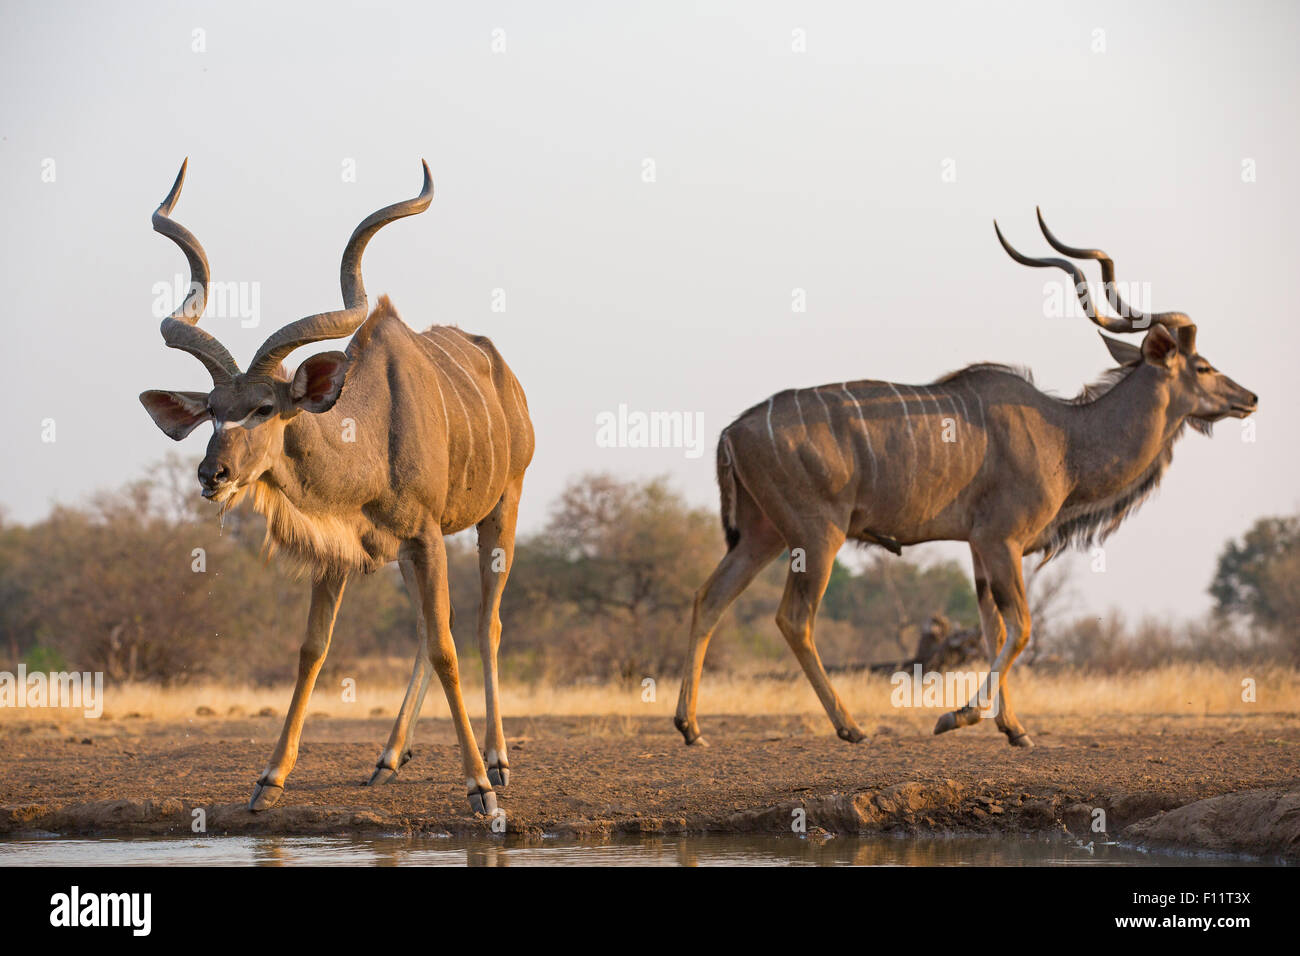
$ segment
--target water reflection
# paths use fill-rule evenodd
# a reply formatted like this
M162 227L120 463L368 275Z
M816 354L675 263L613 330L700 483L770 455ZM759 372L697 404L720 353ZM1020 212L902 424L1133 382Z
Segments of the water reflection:
M769 865L940 866L987 865L1241 865L1241 859L1146 852L1108 844L1083 845L1067 838L951 836L903 837L888 836L812 838L729 834L643 837L579 843L545 838L527 841L512 837L467 840L444 837L318 837L286 836L112 839L33 839L0 841L0 866L84 865L219 866L363 865L368 866L656 866Z

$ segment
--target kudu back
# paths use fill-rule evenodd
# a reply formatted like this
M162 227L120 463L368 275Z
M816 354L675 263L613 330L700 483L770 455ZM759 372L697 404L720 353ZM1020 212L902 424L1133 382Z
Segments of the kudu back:
M841 738L854 743L864 737L827 678L814 642L813 625L838 550L849 539L899 552L905 546L939 539L969 543L982 630L992 668L970 703L939 718L935 734L977 722L983 702L1013 746L1033 745L1007 697L1007 673L1029 639L1031 624L1021 567L1024 554L1038 553L1048 560L1064 548L1102 541L1151 493L1171 461L1173 446L1187 425L1204 432L1225 416L1244 418L1256 409L1257 397L1217 370L1197 351L1195 327L1182 312L1143 314L1122 301L1115 286L1113 261L1099 250L1066 247L1047 229L1040 212L1039 223L1050 246L1071 259L1098 260L1114 317L1097 314L1080 267L1067 259L1023 257L994 229L1007 254L1024 265L1068 271L1087 317L1109 332L1146 333L1139 346L1103 336L1118 365L1071 401L1038 391L1028 374L1001 365L975 364L922 387L859 380L780 392L744 413L722 431L717 450L717 469L727 553L696 596L675 723L688 744L702 742L696 714L700 678L709 640L723 612L778 553L800 549L801 562L792 562L776 620Z
M510 778L496 682L501 597L513 560L516 518L523 477L534 452L534 436L523 389L490 340L442 325L417 333L404 323L385 296L370 313L361 273L362 255L371 237L389 222L425 211L434 191L427 163L420 196L382 208L360 223L345 246L340 273L344 308L295 320L268 337L244 372L218 341L196 325L204 310L210 276L206 254L194 235L170 217L184 181L186 165L153 218L154 228L180 245L191 266L191 293L161 325L165 343L198 357L213 377L210 392L146 390L139 398L161 430L178 442L204 421L214 426L198 475L203 495L225 509L247 497L266 519L268 550L283 552L312 576L310 612L293 696L277 746L255 787L249 808L262 811L277 804L296 759L308 702L329 643L347 579L397 560L415 611L420 648L396 723L369 783L388 783L411 755L410 737L433 673L443 685L459 740L467 797L473 811L495 812L497 789ZM473 526L478 530L482 598L477 628L487 696L486 764L478 749L461 694L451 623L444 536ZM352 335L346 350L311 355L290 376L281 363L299 345Z

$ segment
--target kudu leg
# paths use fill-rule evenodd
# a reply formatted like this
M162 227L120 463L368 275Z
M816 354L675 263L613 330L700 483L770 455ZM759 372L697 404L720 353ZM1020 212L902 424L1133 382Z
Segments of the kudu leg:
M697 700L703 665L711 637L722 615L758 574L782 549L784 544L776 530L765 520L744 525L739 542L724 557L705 583L695 595L689 643L674 724L689 744L707 746L696 719Z
M486 703L486 761L489 780L497 789L507 787L509 780L509 765L500 705L497 661L502 628L499 614L501 599L513 561L516 524L522 481L510 485L495 509L478 524L478 543L481 596L478 623L478 637L483 668Z
M975 569L975 587L981 620L981 629L983 633L990 663L996 660L1004 645L1006 634L1005 624L993 596L986 570L977 552L972 547L972 553ZM1032 742L1015 716L1008 693L1005 669L1000 673L998 706L994 721L1012 746L1032 747Z
M416 617L418 641L411 677L398 715L387 743L367 784L372 785L386 784L395 779L400 768L411 759L413 735L433 673L430 661L419 587L411 561L403 559L398 563Z
M836 554L844 541L843 533L836 530L820 536L823 540L805 546L805 567L799 571L792 563L777 618L777 623L822 703L840 738L854 744L866 737L849 713L830 682L814 643L813 629L816 613L829 580ZM792 548L800 547L796 542L813 537L786 537Z
M1007 691L1008 672L1015 659L1028 643L1031 625L1021 568L1022 558L1019 550L1000 542L978 548L972 544L976 591L981 618L981 627L989 653L990 671L978 695L961 709L943 715L934 728L935 735L980 721L980 702L992 699L997 725L1012 746L1033 747L1032 740L1014 713ZM991 682L996 678L998 691L994 695Z
M450 624L450 610L445 543L440 533L430 535L413 547L412 562L420 592L431 666L443 686L461 750L467 797L474 812L493 814L497 808L497 801L478 748L464 703L459 678L457 657Z
M295 765L308 704L320 669L327 654L335 621L347 578L346 574L330 574L313 584L306 638L300 650L299 668L295 688L279 740L268 764L257 781L249 806L252 811L266 810L276 805L282 795L285 781Z

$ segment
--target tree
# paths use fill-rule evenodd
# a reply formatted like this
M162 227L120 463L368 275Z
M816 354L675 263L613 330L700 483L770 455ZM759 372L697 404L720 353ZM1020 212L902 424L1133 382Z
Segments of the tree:
M1220 555L1215 575L1209 589L1216 602L1216 611L1225 616L1239 615L1247 617L1259 628L1267 632L1289 649L1290 653L1300 656L1300 516L1260 518L1245 534L1241 541L1230 540Z
M588 475L572 481L559 496L546 529L521 547L512 576L518 585L514 595L507 589L510 617L518 619L521 603L528 608L533 627L539 619L531 612L544 609L554 630L548 641L551 663L571 677L577 673L620 677L629 680L675 668L682 650L695 592L719 556L721 541L713 514L690 507L659 478L642 483L621 482L608 475Z

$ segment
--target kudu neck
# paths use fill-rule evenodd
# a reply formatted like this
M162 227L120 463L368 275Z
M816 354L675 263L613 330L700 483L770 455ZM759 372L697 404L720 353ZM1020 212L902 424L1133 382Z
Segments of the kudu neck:
M326 444L323 431L325 415L302 412L289 421L284 428L282 450L275 456L272 466L262 477L262 482L300 506L304 504L310 482L305 470L312 464L312 450L324 448Z
M1185 421L1186 413L1174 406L1169 380L1156 368L1143 363L1095 401L1077 407L1075 415L1071 416L1070 459L1076 486L1090 497L1105 497L1114 494L1146 473L1160 458Z

